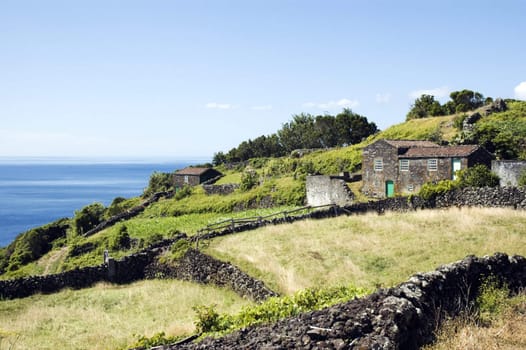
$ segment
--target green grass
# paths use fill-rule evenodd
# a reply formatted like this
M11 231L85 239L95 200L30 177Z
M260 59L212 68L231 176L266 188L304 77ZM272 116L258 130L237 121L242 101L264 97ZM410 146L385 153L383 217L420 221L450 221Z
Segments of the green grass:
M140 336L151 336L162 330L168 335L181 335L193 332L195 319L194 306L205 304L216 304L219 311L223 313L234 313L250 303L230 291L216 287L199 285L187 282L162 280L140 282L124 286L116 286L101 284L93 288L77 291L67 290L53 295L37 295L24 299L0 301L0 349L116 349L130 345Z
M302 289L325 285L350 284L360 287L391 286L405 280L414 273L434 270L438 265L459 260L470 254L481 256L499 252L526 255L526 212L507 209L454 209L404 213L387 213L381 216L374 214L297 222L293 224L267 227L253 231L219 238L210 242L206 252L219 258L233 263L281 293L289 294Z

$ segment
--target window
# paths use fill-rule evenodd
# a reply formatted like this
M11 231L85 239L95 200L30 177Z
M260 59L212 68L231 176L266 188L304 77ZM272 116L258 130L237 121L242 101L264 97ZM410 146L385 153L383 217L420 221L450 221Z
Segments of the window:
M382 171L383 169L383 158L377 158L375 159L374 160L374 170L377 171Z
M189 183L189 179L188 175L185 175L184 178L184 183L187 184Z
M438 167L438 163L437 159L428 159L427 164L428 171L437 171Z
M401 160L400 161L400 171L409 171L409 160L405 159Z

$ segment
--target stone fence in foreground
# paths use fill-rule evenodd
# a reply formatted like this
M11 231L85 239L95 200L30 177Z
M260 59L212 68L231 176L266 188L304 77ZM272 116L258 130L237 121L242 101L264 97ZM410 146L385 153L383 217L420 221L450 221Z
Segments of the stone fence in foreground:
M512 292L523 290L526 286L526 258L519 256L509 256L498 253L492 256L480 258L470 256L458 262L442 266L432 272L413 275L408 281L393 288L380 290L362 299L357 299L321 310L307 313L279 321L273 324L249 327L220 338L207 338L198 343L190 343L159 347L155 349L347 349L393 349L416 350L433 340L433 333L445 315L454 316L472 307L482 281L492 275L507 284Z
M240 295L257 301L261 301L271 296L277 296L277 294L268 288L260 281L253 278L236 267L228 263L220 261L193 249L189 249L180 261L174 266L163 264L158 261L157 256L168 248L177 240L186 239L186 235L182 234L175 238L164 240L138 253L127 256L119 260L108 259L106 263L97 266L80 268L57 274L34 276L9 280L0 280L0 299L10 299L21 298L40 293L48 294L57 292L65 288L78 289L90 287L100 282L107 282L120 284L133 282L138 280L158 278L173 278L192 281L204 284L214 284L220 286L227 286Z

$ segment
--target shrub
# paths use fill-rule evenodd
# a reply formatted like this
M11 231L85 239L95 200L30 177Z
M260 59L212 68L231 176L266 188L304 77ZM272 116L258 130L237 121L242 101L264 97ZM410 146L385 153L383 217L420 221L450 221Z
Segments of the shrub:
M491 322L493 318L501 313L506 306L510 293L508 286L500 281L494 276L491 276L483 280L479 289L479 294L476 300L476 304L478 312L478 318L483 324Z
M191 195L192 193L192 187L188 185L186 185L182 187L177 189L174 197L176 200L180 200Z
M426 200L434 199L437 195L446 193L458 187L458 182L450 180L443 180L436 183L427 183L422 186L419 192L419 196Z
M252 169L246 169L243 173L241 177L241 182L240 187L241 191L247 191L251 189L257 185L258 181L258 176L256 171Z
M482 164L478 164L473 167L462 170L458 172L458 178L459 186L463 188L466 187L495 187L499 185L499 177L490 170L489 168Z
M173 190L173 174L171 173L154 172L150 177L148 187L144 190L143 197L148 197L154 194L154 193L168 191Z
M114 236L112 238L110 242L110 249L113 250L129 249L131 245L131 240L126 226L122 225L119 229L118 233Z
M105 213L105 209L103 204L96 202L84 207L80 211L76 211L74 219L75 232L79 235L83 234L95 227L102 221Z

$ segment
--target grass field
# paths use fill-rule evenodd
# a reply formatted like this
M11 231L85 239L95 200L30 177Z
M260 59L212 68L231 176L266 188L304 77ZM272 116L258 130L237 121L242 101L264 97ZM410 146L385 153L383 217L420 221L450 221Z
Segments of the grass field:
M279 292L289 295L304 288L343 285L371 288L381 285L386 287L405 281L414 272L434 270L438 265L459 260L469 254L481 256L498 252L526 255L526 212L507 209L455 209L401 213L371 214L320 220L311 220L269 227L218 238L207 243L206 252L238 266ZM192 306L216 304L219 312L236 313L249 302L224 289L209 287L174 281L144 281L125 286L100 285L94 288L77 291L66 291L51 295L38 295L20 300L0 301L0 348L17 349L37 348L42 349L115 349L134 342L134 334L150 336L161 331L172 336L192 331L195 315Z
M286 294L309 287L350 283L362 287L390 286L405 280L414 273L433 270L439 265L459 260L470 254L481 256L501 252L526 255L526 212L507 209L496 209L456 208L447 210L434 210L405 213L387 213L381 216L374 214L298 222L288 225L273 226L216 239L207 247L207 253L237 265L246 271L263 280L272 288Z
M220 311L231 313L250 303L231 291L215 287L198 285L187 282L161 280L163 281L145 281L123 286L114 286L106 284L100 284L93 288L76 291L67 290L53 295L36 295L25 299L0 301L0 349L118 349L130 344L137 340L134 335L152 336L156 333L163 331L170 335L179 335L191 333L194 329L195 314L191 307L204 304L217 304Z

